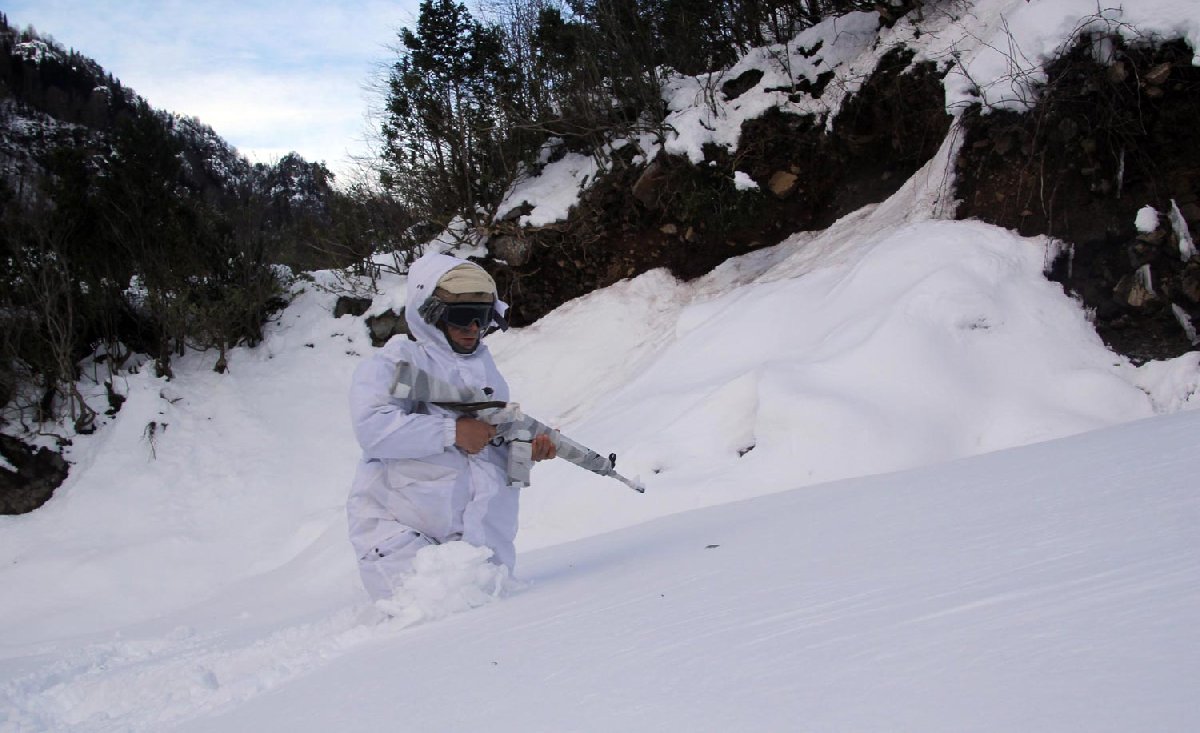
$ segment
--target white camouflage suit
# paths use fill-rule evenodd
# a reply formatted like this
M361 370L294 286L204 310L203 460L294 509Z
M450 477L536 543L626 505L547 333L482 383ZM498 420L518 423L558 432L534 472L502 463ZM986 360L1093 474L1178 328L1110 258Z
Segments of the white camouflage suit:
M428 255L414 262L409 272L405 316L414 341L397 336L356 368L349 396L352 423L362 454L347 504L349 536L357 556L364 587L375 600L390 597L419 548L458 539L493 551L493 561L512 569L515 564L514 540L517 529L519 489L506 485L507 446L489 445L473 456L454 446L456 413L440 408L391 397L396 362L403 359L436 378L454 385L491 389L495 400L508 401L509 389L483 342L471 355L454 353L441 330L420 318L418 310L442 276L465 261L445 255ZM494 307L502 316L508 306L497 299Z

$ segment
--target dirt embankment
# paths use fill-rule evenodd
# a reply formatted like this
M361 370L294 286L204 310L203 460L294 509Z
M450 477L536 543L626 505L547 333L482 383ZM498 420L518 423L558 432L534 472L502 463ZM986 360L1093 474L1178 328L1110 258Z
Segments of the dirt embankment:
M510 224L497 227L492 248L506 263L487 263L514 309L516 325L527 324L568 300L653 268L664 267L683 280L700 276L728 258L778 242L795 231L825 228L845 213L889 197L936 152L949 128L939 74L927 64L906 72L912 55L902 49L887 56L864 88L843 106L830 134L817 119L774 111L744 125L738 151L710 148L702 165L663 155L643 166L620 161L591 187L566 221L542 228L521 230ZM747 174L760 186L760 191L738 191L732 183L734 170ZM722 91L729 99L739 95L739 80L734 79ZM795 94L819 93L820 89L796 90Z
M1117 61L1110 65L1097 63L1090 42L1083 41L1050 67L1038 108L1026 114L969 112L965 119L966 140L957 164L957 194L962 199L958 216L982 219L1029 235L1046 234L1061 240L1065 246L1050 274L1094 312L1097 331L1113 349L1138 361L1171 357L1196 348L1188 334L1184 318L1200 325L1200 259L1181 256L1185 230L1194 242L1200 216L1200 69L1192 65L1193 51L1180 41L1155 48L1117 45ZM1140 232L1134 227L1139 210L1149 205L1161 214L1156 231ZM1169 215L1174 209L1179 217L1173 227Z
M1138 361L1176 356L1194 348L1187 319L1200 324L1200 259L1183 260L1179 224L1173 228L1167 215L1173 210L1195 233L1200 215L1200 69L1191 65L1192 51L1181 41L1154 47L1129 47L1116 40L1116 63L1099 64L1087 40L1052 65L1037 108L1027 113L967 111L963 117L965 140L956 169L958 216L986 221L1030 235L1047 234L1062 241L1064 255L1048 273L1094 312L1097 331L1112 348ZM794 231L822 229L849 211L887 198L933 155L949 130L940 75L931 65L910 66L911 54L898 49L887 56L864 87L845 104L829 133L820 120L773 111L746 124L736 153L711 148L703 165L664 156L639 166L622 160L594 184L568 220L534 230L498 225L492 244L504 243L505 262L487 262L510 301L517 325L531 322L564 302L652 268L665 267L682 279L698 277L729 257L776 243ZM1157 231L1140 232L1134 227L1139 210L1148 205L1163 214ZM735 169L751 176L761 191L737 191L731 183ZM737 78L722 91L730 99L758 80ZM820 93L820 88L795 90L795 94Z

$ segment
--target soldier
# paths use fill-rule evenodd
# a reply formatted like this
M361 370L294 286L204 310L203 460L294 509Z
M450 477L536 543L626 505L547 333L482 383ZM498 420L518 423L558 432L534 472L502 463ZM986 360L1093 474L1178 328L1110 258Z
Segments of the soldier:
M347 506L350 539L357 554L360 573L366 589L375 600L391 597L419 549L458 539L493 551L493 562L514 569L519 490L506 478L509 446L493 444L496 427L437 405L398 398L392 394L398 362L405 362L449 385L484 390L497 401L507 401L509 389L482 339L492 328L508 328L504 316L508 306L498 298L494 279L479 266L447 255L427 255L414 262L409 271L405 315L411 340L395 338L356 368L350 392L351 419L362 453ZM532 458L536 461L555 457L556 450L548 435L539 435L532 440Z

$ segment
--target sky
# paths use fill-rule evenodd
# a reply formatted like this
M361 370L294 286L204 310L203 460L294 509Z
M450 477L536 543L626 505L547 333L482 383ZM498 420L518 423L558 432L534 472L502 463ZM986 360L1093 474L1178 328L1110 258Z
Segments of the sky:
M391 61L397 29L415 22L416 0L361 0L330 2L318 0L273 0L200 2L132 0L10 0L2 5L12 25L29 26L92 58L155 107L198 118L254 162L271 162L294 150L310 161L323 161L337 174L352 170L351 156L367 152L368 112L379 98L370 90L382 67Z
M1200 428L1200 352L1137 366L1104 347L1081 306L1042 274L1055 243L944 215L957 141L952 130L938 154L891 198L842 218L826 231L799 233L684 284L658 269L571 301L529 326L487 338L522 410L604 454L616 452L620 471L647 484L645 495L559 460L539 464L523 492L516 578L499 580L478 549L457 542L426 549L396 598L373 605L359 584L343 510L358 455L345 402L352 370L372 348L363 317L331 315L341 281L329 272L300 283L259 346L232 350L226 375L211 371L216 354L189 352L174 363L175 379L159 379L135 357L112 382L128 400L93 435L72 437L72 473L46 507L0 520L0 728L3 733L277 730L707 731L1196 731L1195 691L1200 683L1200 576L1197 432ZM564 209L563 191L578 190L580 162L564 158L516 193L535 221ZM671 98L681 136L667 142L684 152L729 132L692 124L680 79ZM858 74L884 51L842 34L865 51L853 57L825 48L839 74ZM403 300L405 279L389 273L369 313ZM104 366L84 363L82 390L104 404ZM769 79L737 102L763 105Z

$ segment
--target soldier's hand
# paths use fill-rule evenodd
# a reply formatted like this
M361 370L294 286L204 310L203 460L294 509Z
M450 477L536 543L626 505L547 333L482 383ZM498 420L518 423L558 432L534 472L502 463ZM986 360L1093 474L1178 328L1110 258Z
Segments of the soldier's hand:
M455 445L470 454L475 454L481 451L495 435L496 431L495 427L475 419L467 417L457 418Z
M557 451L555 446L548 435L542 434L534 437L532 441L532 458L535 462L539 461L552 459L556 457Z

